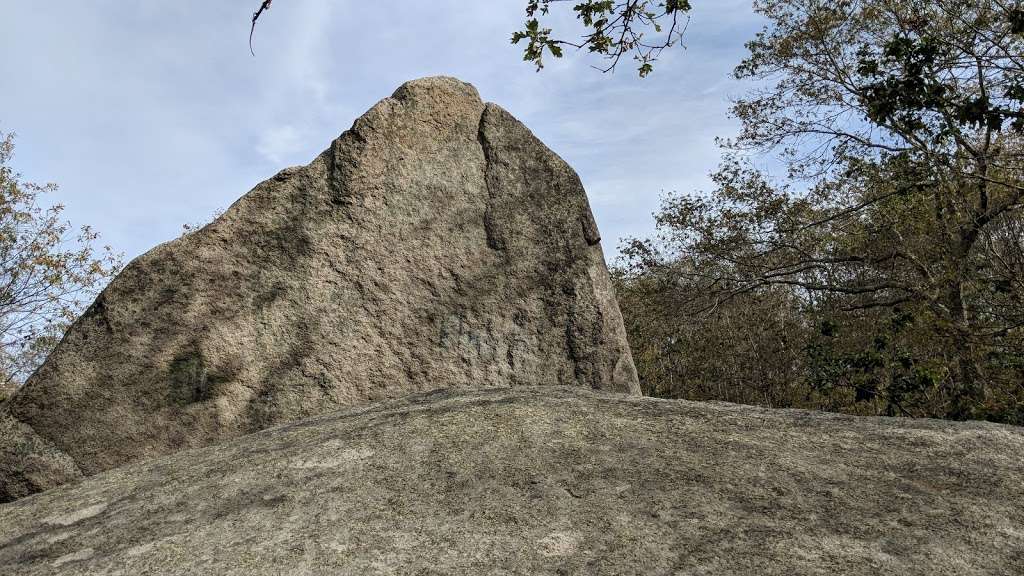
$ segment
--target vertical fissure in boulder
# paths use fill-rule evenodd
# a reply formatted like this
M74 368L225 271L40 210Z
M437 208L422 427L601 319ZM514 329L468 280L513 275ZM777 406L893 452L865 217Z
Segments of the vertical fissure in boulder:
M507 243L499 234L495 204L496 194L491 182L491 167L494 160L491 148L485 133L485 122L488 112L488 105L484 109L480 116L477 133L477 139L482 151L484 159L483 174L483 180L487 197L487 201L484 216L484 227L488 247L497 251L503 251L507 249Z

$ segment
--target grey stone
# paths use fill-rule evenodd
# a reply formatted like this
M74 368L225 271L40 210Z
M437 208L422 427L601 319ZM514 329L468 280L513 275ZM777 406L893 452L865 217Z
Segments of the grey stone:
M371 109L308 166L285 170L248 193L211 224L133 260L74 325L48 360L2 410L51 448L32 457L51 462L37 469L64 470L68 461L86 476L136 460L209 444L285 422L346 407L442 387L569 385L639 394L639 386L586 195L575 172L506 112L481 100L474 87L451 78L429 78L408 83ZM36 476L32 483L12 472L25 468L17 462L0 461L0 496L59 485L68 475Z
M0 404L2 404L8 397L12 396L17 389L17 387L14 383L8 382L0 382Z
M39 437L30 427L0 411L0 479L0 502L8 502L45 489L49 487L80 479L83 475L73 460L50 443Z
M817 413L636 398L569 386L433 392L354 408L282 426L216 445L136 463L0 507L0 573L16 575L322 575L425 574L621 575L642 574L786 576L800 575L1009 576L1024 574L1024 429L990 424L850 417Z

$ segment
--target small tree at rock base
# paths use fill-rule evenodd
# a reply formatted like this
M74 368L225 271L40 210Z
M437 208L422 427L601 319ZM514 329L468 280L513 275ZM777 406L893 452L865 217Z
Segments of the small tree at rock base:
M42 363L63 334L63 330L80 312L82 308L119 269L122 259L108 247L94 247L99 235L88 226L75 229L62 218L63 205L44 207L40 204L41 196L56 190L56 185L24 182L10 165L14 151L14 134L0 132L0 383L6 391L0 391L0 396L7 396Z

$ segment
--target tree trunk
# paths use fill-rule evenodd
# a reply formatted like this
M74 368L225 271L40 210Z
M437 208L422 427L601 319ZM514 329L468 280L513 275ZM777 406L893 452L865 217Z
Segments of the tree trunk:
M957 370L956 381L952 385L949 417L958 420L966 420L975 416L978 408L984 399L981 384L981 374L975 359L974 348L967 311L963 299L963 281L958 279L950 289L949 307L952 318L952 339L955 350Z

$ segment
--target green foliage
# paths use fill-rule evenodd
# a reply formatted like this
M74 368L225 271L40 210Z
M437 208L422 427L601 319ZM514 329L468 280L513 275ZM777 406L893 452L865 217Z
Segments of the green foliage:
M825 396L839 396L853 402L855 408L870 404L869 411L894 416L912 416L937 415L931 402L941 394L940 385L950 376L945 366L924 356L914 339L913 329L929 330L929 326L915 326L913 314L897 306L859 317L841 316L838 321L824 320L819 333L811 336L805 349L807 356L807 383Z
M691 281L677 269L683 262L677 260L613 269L618 297L644 394L651 396L697 400L716 400L772 406L819 406L808 403L807 397L814 394L801 381L802 349L806 328L800 315L792 312L797 304L785 290L768 290L735 298L704 314L688 314L704 286L699 282ZM638 244L632 248L645 249Z
M1021 130L1024 39L1018 30L1020 4L989 0L964 5L947 0L759 0L755 5L770 23L749 45L750 53L735 73L761 86L733 107L743 126L734 151L778 152L789 171L781 184L739 155L728 156L715 176L712 194L671 195L658 215L659 237L627 246L621 288L628 294L657 277L671 303L657 305L687 319L673 319L674 333L657 336L695 341L682 364L701 367L709 363L686 321L712 336L718 350L736 353L740 341L751 350L738 356L762 373L796 374L795 381L772 381L781 394L760 394L793 405L858 413L984 419L1024 424L1024 135ZM785 316L786 338L799 343L781 354L770 337L732 321L738 314L765 319L774 309ZM651 335L637 324L662 322L646 303L642 313L623 307L634 338L644 350ZM734 385L749 392L764 384L753 376Z
M57 190L54 184L41 185L22 181L9 165L14 151L13 134L0 134L0 377L4 384L20 384L45 358L59 340L65 327L78 316L83 306L116 271L121 261L107 246L99 250L93 246L99 235L87 226L74 231L61 217L63 206L57 205L45 208L39 204L40 196Z
M538 70L543 69L545 52L557 58L563 57L563 46L585 49L604 58L607 63L603 71L613 71L623 56L631 55L638 64L639 75L645 78L653 69L653 64L664 49L674 46L681 38L685 25L681 17L692 9L688 0L627 0L623 1L603 0L577 0L572 9L585 31L579 41L569 41L553 37L551 28L543 27L540 19L550 14L551 5L568 0L528 0L526 7L527 18L523 29L512 34L512 43L517 44L525 39L524 60L535 64ZM646 38L650 35L655 35L654 41Z
M879 47L865 42L858 52L857 81L861 86L860 97L871 121L878 125L901 125L928 132L930 122L924 116L939 115L960 126L1000 130L1008 121L1016 131L1024 130L1024 75L1016 64L1004 69L1002 74L991 75L979 90L957 91L969 75L979 73L985 76L985 68L1004 60L1014 61L1013 52L1024 47L1024 43L1013 37L1023 35L1019 30L1019 10L1010 10L994 4L980 4L973 14L969 13L970 26L944 30L930 25L931 17L942 17L947 8L938 2L938 6L922 5L909 11L912 23L895 32ZM951 42L951 32L972 43L971 34L990 34L990 53L978 53L976 61L957 64L970 51ZM954 137L953 129L929 133L931 137L939 139ZM947 70L951 75L937 75L936 70Z

